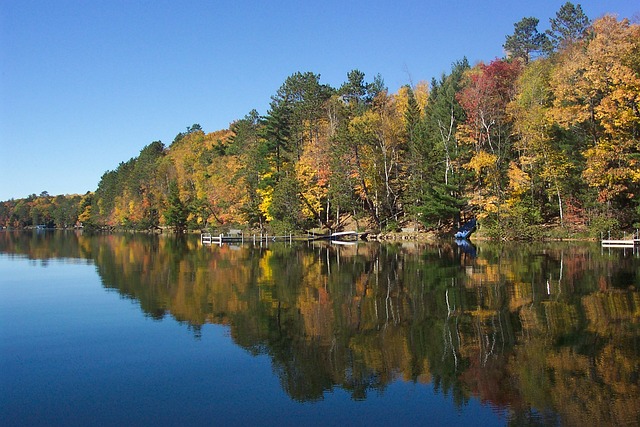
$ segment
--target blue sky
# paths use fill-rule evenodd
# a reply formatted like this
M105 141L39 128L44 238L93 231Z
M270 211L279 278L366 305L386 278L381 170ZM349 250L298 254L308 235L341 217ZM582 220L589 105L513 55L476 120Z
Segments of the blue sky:
M513 24L526 16L538 17L541 31L548 27L548 21L566 0L350 1L274 0L270 1L56 0L1 0L0 5L0 200L25 197L31 193L72 194L96 190L101 174L136 155L147 144L158 139L169 145L177 133L198 122L206 133L225 128L254 108L265 114L271 97L288 76L298 71L320 73L322 82L338 88L352 69L364 71L369 82L379 72L390 90L395 92L401 85L437 77L450 70L451 63L465 56L473 63L503 56L502 46L506 35L513 33ZM632 19L640 10L637 0L578 1L592 20L607 12Z

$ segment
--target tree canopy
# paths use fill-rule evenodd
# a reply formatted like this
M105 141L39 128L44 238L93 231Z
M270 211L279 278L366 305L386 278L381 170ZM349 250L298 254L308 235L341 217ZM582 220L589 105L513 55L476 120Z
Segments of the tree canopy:
M611 227L640 227L640 26L609 15L590 22L579 5L565 3L551 20L549 29L540 33L537 18L527 17L514 24L514 33L505 38L506 57L471 65L463 58L439 78L390 91L379 74L370 78L357 68L347 72L343 83L335 88L321 82L319 73L295 72L277 89L264 116L253 110L226 129L207 133L197 123L180 132L168 147L156 140L143 148L139 155L104 173L95 192L84 196L52 197L46 193L0 203L0 225L22 227L45 223L58 226L87 225L101 227L199 229L237 227L291 231L314 228L339 229L347 224L379 231L400 229L406 226L444 231L457 227L464 219L474 216L488 233L503 238L535 237L543 225L555 225L565 230L597 233Z

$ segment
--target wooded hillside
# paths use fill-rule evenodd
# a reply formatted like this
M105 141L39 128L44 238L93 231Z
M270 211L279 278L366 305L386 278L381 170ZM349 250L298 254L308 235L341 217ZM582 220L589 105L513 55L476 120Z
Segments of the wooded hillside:
M168 147L158 140L141 149L140 155L103 174L95 192L76 199L78 220L86 225L146 229L170 225L178 230L229 227L268 228L276 232L321 227L337 230L345 221L356 221L361 229L393 230L406 225L442 229L456 226L462 218L477 217L485 233L500 238L535 238L548 226L569 232L588 230L597 235L603 230L640 227L640 26L608 15L590 23L580 7L567 2L550 21L550 30L539 33L537 18L525 18L514 25L514 33L505 38L506 57L471 66L465 58L453 64L449 73L433 80L403 87L390 94L380 75L369 78L356 69L347 73L345 82L337 89L321 82L319 73L297 72L289 76L273 96L265 116L253 110L226 129L206 134L197 124L180 133ZM0 225L26 226L47 216L28 213L18 205L38 210L38 196L29 202L11 200L0 205ZM49 214L49 221L61 224Z

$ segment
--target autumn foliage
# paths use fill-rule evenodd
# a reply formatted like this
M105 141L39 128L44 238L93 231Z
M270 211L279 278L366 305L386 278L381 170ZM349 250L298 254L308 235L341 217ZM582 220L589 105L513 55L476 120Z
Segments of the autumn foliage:
M292 74L277 91L265 115L252 111L227 129L206 134L197 124L179 134L168 147L158 140L141 149L140 155L103 174L96 192L76 201L76 219L62 221L100 227L202 229L232 227L294 231L316 228L335 231L348 223L362 229L395 230L406 226L450 230L467 218L475 216L486 233L502 238L535 238L546 225L566 232L590 230L595 235L609 227L632 228L640 225L640 25L608 15L589 24L580 7L567 3L551 21L551 29L544 33L537 32L538 19L526 18L515 26L515 33L507 37L508 56L470 66L465 59L453 65L450 74L390 93L379 75L369 82L359 70L348 72L346 81L336 89L320 82L320 75L309 72ZM27 226L43 220L62 224L43 214L46 200L6 201L0 208L0 225Z

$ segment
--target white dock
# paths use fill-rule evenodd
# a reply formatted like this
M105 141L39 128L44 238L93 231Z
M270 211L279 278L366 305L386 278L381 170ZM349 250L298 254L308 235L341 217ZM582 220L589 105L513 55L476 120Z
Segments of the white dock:
M635 248L640 247L640 230L636 229L634 233L630 234L624 233L623 239L611 239L611 232L609 232L608 239L601 238L601 243L602 247L615 248Z
M201 242L203 245L220 244L222 243L223 235L221 234L218 236L213 236L212 234L208 233L202 233L201 236Z
M606 239L601 242L603 247L631 247L640 246L640 239L621 239L617 240L611 239Z

